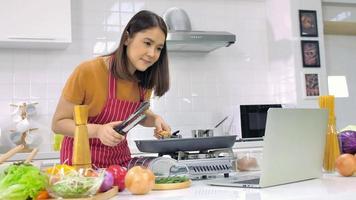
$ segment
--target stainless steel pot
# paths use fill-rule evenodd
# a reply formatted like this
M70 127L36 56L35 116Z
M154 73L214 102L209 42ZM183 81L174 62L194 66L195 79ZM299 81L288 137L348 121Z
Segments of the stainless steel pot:
M214 130L212 129L196 129L191 131L192 133L192 137L195 138L206 137L210 137L214 136Z

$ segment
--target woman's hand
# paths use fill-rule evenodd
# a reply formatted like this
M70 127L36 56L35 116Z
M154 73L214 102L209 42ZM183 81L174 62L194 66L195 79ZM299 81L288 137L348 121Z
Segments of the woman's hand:
M170 127L160 116L156 115L155 114L154 120L154 124L155 128L154 133L154 137L157 137L155 138L160 139L170 137L171 133L171 129Z
M96 135L104 145L111 146L115 146L121 142L125 137L117 133L113 128L123 122L121 121L115 121L117 122L113 122L101 125L99 127L97 130Z

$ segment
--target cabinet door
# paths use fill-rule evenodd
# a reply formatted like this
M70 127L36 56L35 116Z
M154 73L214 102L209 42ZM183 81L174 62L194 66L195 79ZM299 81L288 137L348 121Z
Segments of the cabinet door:
M70 4L70 0L2 0L0 3L0 25L2 30L0 34L0 40L9 42L13 41L20 42L18 41L29 42L41 42L56 43L60 42L69 43L71 42L71 23Z

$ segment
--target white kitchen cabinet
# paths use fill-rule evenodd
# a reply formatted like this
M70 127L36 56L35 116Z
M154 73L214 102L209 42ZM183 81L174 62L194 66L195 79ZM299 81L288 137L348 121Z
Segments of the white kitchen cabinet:
M9 47L22 48L64 48L71 43L71 13L70 0L0 0L0 25L1 29L0 34L0 47L3 48Z

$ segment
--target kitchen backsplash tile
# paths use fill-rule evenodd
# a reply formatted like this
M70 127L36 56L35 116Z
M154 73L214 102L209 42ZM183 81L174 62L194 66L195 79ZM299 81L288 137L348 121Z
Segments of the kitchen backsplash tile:
M47 93L45 92L47 88L46 82L39 83L35 82L33 83L32 81L34 80L31 80L30 91L30 99L37 99L46 100L47 98Z
M13 82L11 81L12 82L7 83L0 83L0 100L8 100L12 98L13 96L13 85L8 83ZM5 108L0 106L1 110L5 110ZM8 104L10 103L8 102L7 102Z
M47 84L47 95L48 99L59 99L60 96L63 88L63 85L61 84L54 84L51 83Z
M47 72L46 74L47 69L46 64L38 64L40 65L33 66L30 70L28 76L29 76L31 85L38 85L40 84L45 86L47 82Z
M2 62L1 67L4 69L1 69L0 78L0 85L5 84L12 84L13 82L13 71L12 62L7 60L6 61L2 61L0 57L1 64ZM0 54L1 56L1 52Z
M15 83L13 86L14 93L13 94L13 98L16 99L23 99L25 100L30 98L30 84L28 83Z
M190 136L190 130L194 128L210 128L225 116L232 113L233 108L240 103L246 103L273 102L281 100L291 101L289 97L281 96L273 90L278 90L277 82L269 81L278 75L269 69L266 31L267 27L265 17L265 1L233 0L222 1L210 0L182 1L178 0L167 1L163 0L113 0L103 1L97 0L89 1L79 0L72 2L72 42L66 50L58 50L0 49L0 111L0 119L10 119L9 103L21 101L35 101L40 102L37 106L39 116L34 120L39 127L37 133L42 135L44 139L40 149L44 151L50 150L52 141L51 120L65 81L79 63L95 56L105 54L116 48L120 39L122 29L135 12L141 9L148 9L162 15L167 8L175 6L184 8L189 14L193 29L202 30L228 31L236 34L238 39L237 43L227 48L222 48L209 53L177 53L169 52L169 57L171 77L171 89L164 97L152 99L152 110L163 116L173 129L180 129L183 136ZM132 140L136 139L153 138L153 129L136 127L128 137ZM2 120L0 124L0 128L7 127L10 120Z
M11 104L9 102L7 98L6 100L0 99L0 106L1 110L0 115L1 118L8 118L8 117L11 113L12 110L9 105ZM1 94L3 94L2 92Z

